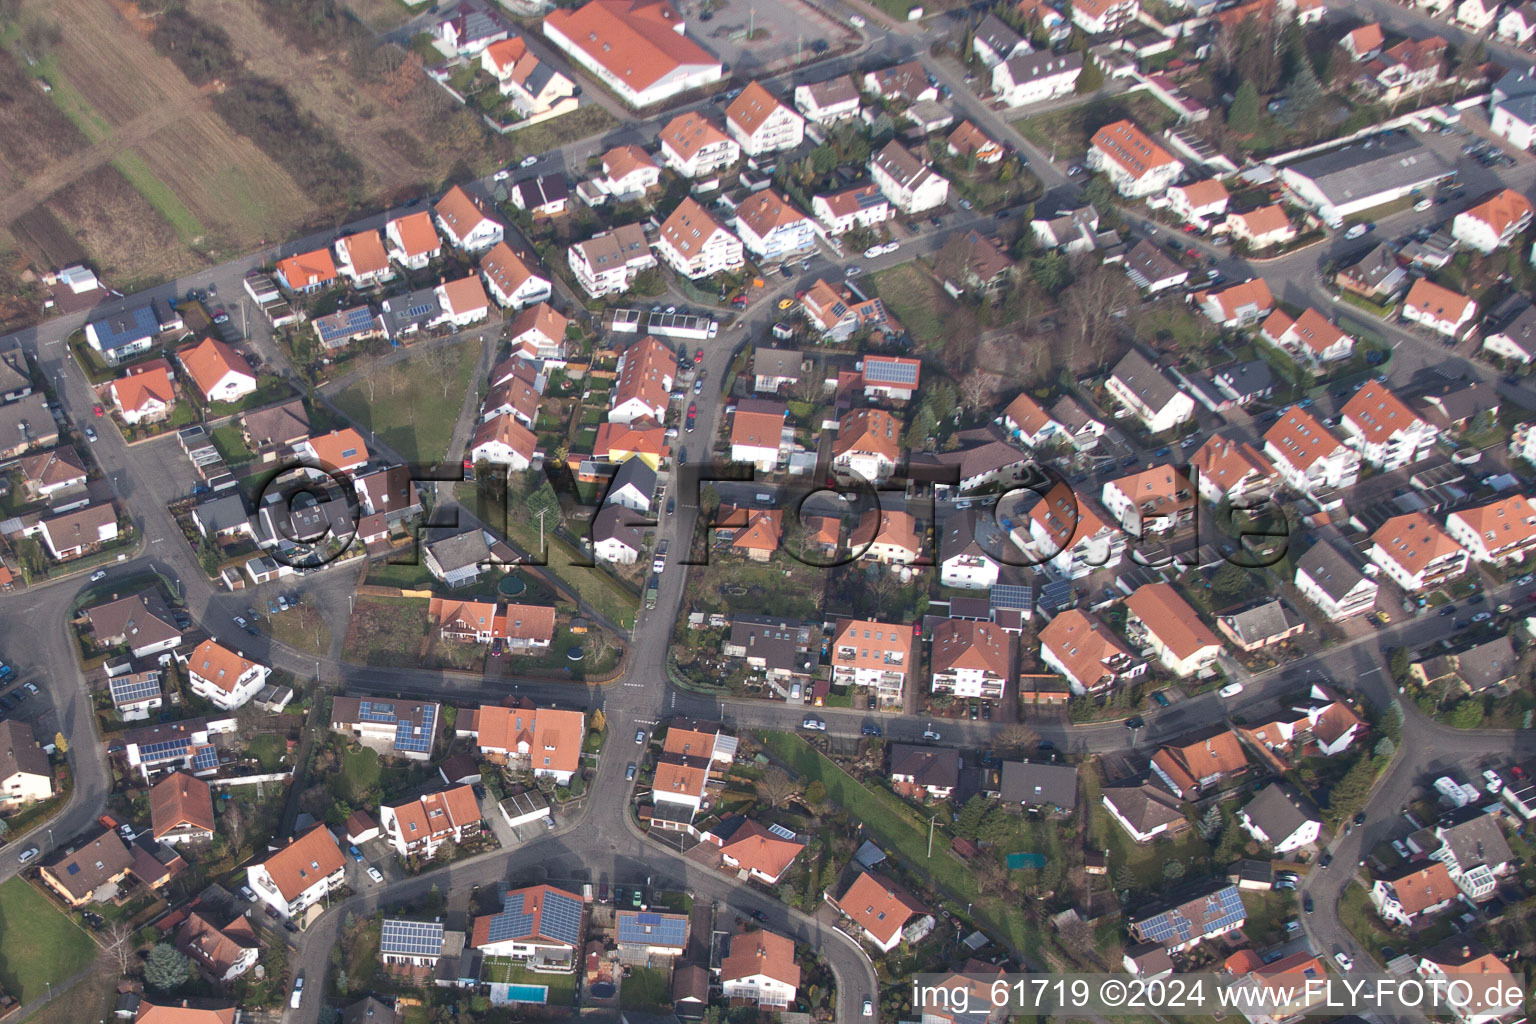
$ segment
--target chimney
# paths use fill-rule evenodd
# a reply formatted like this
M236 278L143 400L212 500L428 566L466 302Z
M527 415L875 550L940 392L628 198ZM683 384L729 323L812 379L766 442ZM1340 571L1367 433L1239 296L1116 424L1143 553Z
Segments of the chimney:
M1470 947L1466 945L1464 945L1461 950L1462 959L1470 959L1471 954Z

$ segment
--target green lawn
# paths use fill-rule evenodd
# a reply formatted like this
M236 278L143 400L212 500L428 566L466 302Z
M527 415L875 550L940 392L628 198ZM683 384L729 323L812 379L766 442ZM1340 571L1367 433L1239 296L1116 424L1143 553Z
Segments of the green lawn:
M486 957L482 976L487 982L546 986L548 990L547 1005L568 1006L574 1002L575 984L574 974L547 974L530 971L522 965L507 957Z
M184 243L191 243L205 234L205 229L196 217L164 182L156 176L147 163L136 153L130 151L121 153L112 160L112 164L149 203L172 227Z
M935 836L933 857L928 856L928 820L919 820L915 809L891 793L866 787L807 744L800 736L788 733L760 733L760 737L771 755L789 767L793 775L804 781L821 779L829 799L847 809L853 819L862 822L876 842L899 855L913 869L924 873L956 903L974 904L973 912L980 925L993 932L1015 951L1042 948L1044 939L1036 922L1030 919L1019 906L981 894L975 874L948 852L950 838L942 828Z
M1153 894L1168 884L1164 874L1164 864L1177 860L1198 870L1202 861L1211 855L1210 847L1191 829L1176 839L1166 841L1159 839L1145 845L1139 845L1112 819L1102 805L1100 782L1095 771L1089 770L1080 773L1083 783L1083 805L1089 817L1094 849L1109 850L1109 876L1114 880L1122 866L1127 867L1136 880L1136 890Z
M263 734L252 740L248 745L247 754L257 759L263 772L273 772L280 766L286 750L286 744L283 738L275 734Z
M1015 123L1017 129L1038 146L1055 154L1057 158L1078 157L1086 153L1089 136L1103 126L1121 119L1131 119L1148 134L1154 137L1175 121L1174 115L1154 97L1145 92L1121 96L1097 97L1073 106L1025 118Z
M50 983L63 981L89 966L96 958L98 950L88 935L20 877L14 877L0 886L0 986L24 1003L47 996Z
M948 338L974 338L978 329L974 312L954 301L936 280L917 264L908 262L877 273L872 278L875 292L916 343L923 347L941 348Z
M668 970L663 969L634 967L630 976L622 978L620 990L620 1004L623 1009L645 1009L655 1007L666 1007L671 1005Z
M333 396L336 406L362 428L375 432L379 440L400 454L408 462L433 463L444 459L481 348L478 341L460 341L447 346L448 369L441 375L431 368L434 357L420 352L400 364L376 371L382 375L398 375L393 393L382 376L371 399L367 381L360 381Z

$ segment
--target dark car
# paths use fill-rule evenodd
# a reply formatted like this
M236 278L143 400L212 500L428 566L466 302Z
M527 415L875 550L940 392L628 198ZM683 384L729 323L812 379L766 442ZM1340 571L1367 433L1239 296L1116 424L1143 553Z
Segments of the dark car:
M1454 606L1447 605L1440 610L1438 614L1442 617L1447 617L1452 615L1456 612Z
M753 910L748 913L753 919L761 923L766 923L767 919L766 915L759 910Z
M1303 908L1306 914L1312 914L1315 908L1313 899L1310 893L1303 893Z
M1326 868L1332 863L1333 859L1332 855L1330 851L1324 850L1320 855L1317 863L1320 868Z
M1366 820L1366 814L1364 811L1360 811L1353 816L1353 822L1356 826L1363 825Z
M1133 731L1141 729L1145 727L1145 720L1139 716L1133 716L1125 720L1125 727Z
M873 724L869 724L862 727L861 734L865 736L878 737L883 736L883 731L880 726Z
M1153 701L1160 707L1168 707L1171 703L1165 692L1158 691L1152 694Z
M1467 601L1468 604L1475 605L1481 604L1485 602L1486 598L1484 594L1479 593L1471 596Z

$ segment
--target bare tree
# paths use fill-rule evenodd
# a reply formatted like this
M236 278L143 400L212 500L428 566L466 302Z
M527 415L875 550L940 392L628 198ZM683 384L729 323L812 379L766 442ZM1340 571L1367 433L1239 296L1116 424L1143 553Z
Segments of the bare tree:
M245 815L236 801L226 801L220 820L220 829L228 840L237 857L244 841L246 830L246 824Z
M1062 946L1070 953L1081 960L1093 959L1095 953L1092 930L1088 924L1079 917L1073 916L1064 921L1058 928L1058 935Z
M963 406L973 411L981 410L993 386L993 375L989 372L978 367L973 369L959 381L959 393Z
M102 940L104 947L117 963L120 975L126 975L136 950L132 940L133 930L124 922L119 921L112 923L106 931Z
M454 367L453 355L447 345L435 345L422 352L420 358L425 369L434 377L441 388L443 397L447 398L455 383L451 374Z
M1064 295L1064 304L1076 330L1079 347L1093 352L1097 363L1102 366L1108 343L1113 336L1113 323L1119 317L1124 315L1129 303L1127 278L1101 263L1080 276Z
M771 767L764 772L763 777L755 782L755 788L759 798L768 803L770 807L776 809L785 805L799 793L799 783L781 768Z
M1040 740L1039 734L1031 727L1023 723L1015 722L1004 726L997 732L996 745L999 753L1016 758L1023 756L1035 748Z

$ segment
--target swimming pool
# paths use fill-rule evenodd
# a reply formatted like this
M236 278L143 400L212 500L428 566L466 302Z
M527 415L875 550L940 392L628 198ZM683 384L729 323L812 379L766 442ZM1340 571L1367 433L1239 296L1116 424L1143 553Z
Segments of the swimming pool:
M548 987L539 985L515 984L506 985L507 1000L511 1002L544 1005L547 1001Z

